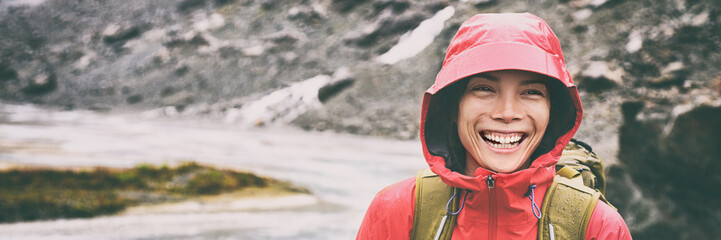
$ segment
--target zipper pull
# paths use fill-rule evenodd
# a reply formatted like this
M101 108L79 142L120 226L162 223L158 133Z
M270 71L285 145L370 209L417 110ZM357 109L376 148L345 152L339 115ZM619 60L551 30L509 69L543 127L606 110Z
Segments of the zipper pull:
M487 178L487 186L489 189L493 189L495 186L495 181L492 175L489 175Z

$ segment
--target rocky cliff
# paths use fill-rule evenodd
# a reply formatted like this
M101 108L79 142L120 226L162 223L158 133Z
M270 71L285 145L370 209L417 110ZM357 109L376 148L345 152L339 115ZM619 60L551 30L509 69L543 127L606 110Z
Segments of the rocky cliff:
M568 65L580 90L585 107L584 122L577 137L590 143L602 158L614 165L609 170L609 199L619 207L637 239L710 239L720 234L721 208L713 204L719 201L719 149L714 136L721 134L721 36L721 8L714 0L572 0L512 1L478 0L451 1L437 0L306 0L290 1L268 0L99 1L5 1L0 1L0 98L7 102L27 102L66 109L78 108L120 112L142 112L147 118L198 118L253 127L291 124L311 131L332 131L410 139L417 138L420 98L439 70L448 42L461 22L474 14L488 12L531 12L548 21L561 40Z

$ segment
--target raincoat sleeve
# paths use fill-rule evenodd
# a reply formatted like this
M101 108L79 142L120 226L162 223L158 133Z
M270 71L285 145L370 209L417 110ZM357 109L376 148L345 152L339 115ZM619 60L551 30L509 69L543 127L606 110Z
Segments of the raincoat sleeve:
M592 239L599 240L611 239L628 240L632 239L628 228L625 222L619 213L607 205L606 203L599 201L591 216L591 218L587 230L585 239L590 240Z
M366 213L356 237L357 240L365 240L390 239L397 240L409 239L413 221L414 209L415 178L410 178L386 187L377 194L371 203Z

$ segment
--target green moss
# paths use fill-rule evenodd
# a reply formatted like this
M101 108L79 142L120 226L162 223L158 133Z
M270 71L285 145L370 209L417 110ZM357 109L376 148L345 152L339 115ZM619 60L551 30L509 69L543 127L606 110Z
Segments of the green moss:
M0 222L10 222L60 218L78 218L117 213L129 206L150 202L167 201L169 199L180 200L202 195L212 195L235 191L248 187L265 187L271 185L279 186L290 191L305 192L280 181L259 177L251 173L217 169L190 162L174 167L164 165L159 167L146 164L142 164L130 169L117 169L99 168L90 170L78 171L51 169L16 169L0 171L0 218Z

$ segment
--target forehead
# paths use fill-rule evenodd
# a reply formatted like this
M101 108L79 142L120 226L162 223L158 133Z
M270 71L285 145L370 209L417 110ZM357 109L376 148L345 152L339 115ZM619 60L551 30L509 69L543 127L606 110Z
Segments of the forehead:
M479 73L470 77L470 82L478 81L505 82L518 82L521 84L547 84L548 80L548 76L533 72L520 70L503 70L499 71L494 71Z

